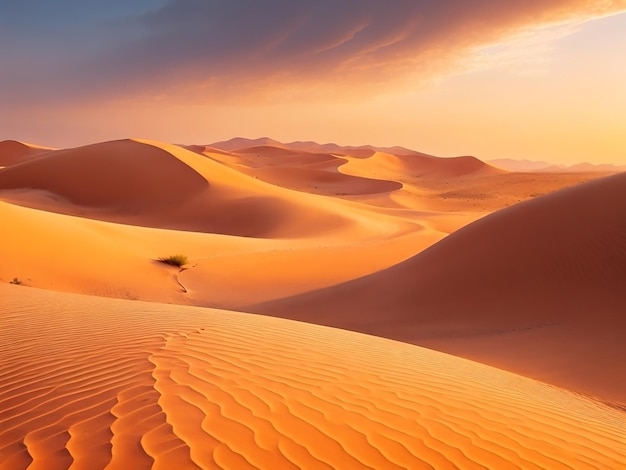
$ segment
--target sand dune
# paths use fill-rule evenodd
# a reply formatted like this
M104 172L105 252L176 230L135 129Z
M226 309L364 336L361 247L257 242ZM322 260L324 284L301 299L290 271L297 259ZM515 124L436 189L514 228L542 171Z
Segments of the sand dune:
M367 159L346 158L347 163L338 170L345 174L400 182L403 186L402 190L393 192L389 198L368 199L370 203L385 206L395 205L408 209L428 212L447 218L463 212L474 220L484 214L561 189L602 177L607 174L595 172L582 172L512 173L495 168L471 157L464 157L445 159L420 154L404 155L396 155L383 152L378 152Z
M0 215L10 229L4 232L0 251L5 262L0 265L0 279L8 282L15 277L32 286L79 293L232 308L332 285L385 268L410 256L441 238L445 234L421 228L417 221L356 203L292 190L260 181L220 161L172 145L140 140L125 140L48 153L36 160L0 170ZM191 268L180 274L154 262L157 257L182 252L192 259ZM331 156L301 156L305 163L318 164ZM381 182L354 178L360 183L375 187ZM372 249L379 251L380 257L364 256ZM184 291L174 279L184 281ZM347 263L336 264L342 257Z
M235 468L512 468L619 468L626 460L625 413L559 389L469 361L393 341L278 319L213 310L54 293L20 286L0 285L3 310L0 320L0 367L3 379L0 385L0 468Z
M395 161L393 164L404 174L412 177L425 178L456 178L460 176L471 174L481 174L481 175L502 173L501 171L491 166L472 156L466 156L451 158L443 158L430 156L426 156L421 154L408 154L410 155L395 156Z
M309 193L336 196L388 193L400 189L402 184L395 181L384 181L363 177L357 177L344 174L338 171L338 167L346 164L346 160L327 153L314 153L303 151L295 151L287 148L267 146L256 146L237 150L235 153L215 153L209 149L197 148L193 150L203 154L210 158L235 168L245 174L280 187L288 188Z
M345 165L344 169L352 167L361 168L372 174L382 169L393 170L396 177L405 178L454 178L465 175L474 174L500 174L504 171L495 168L474 157L467 156L452 158L441 158L419 153L394 154L373 150L366 155L352 154L348 153L340 154L312 152L302 150L297 151L281 146L272 146L267 145L242 148L235 151L235 155L246 156L248 164L252 166L259 166L259 162L264 166L298 166L326 161L335 161L337 165Z
M201 176L171 154L161 149L132 140L124 140L53 152L40 159L23 163L6 169L0 173L0 188L5 189L27 188L47 191L78 206L97 207L114 207L130 211L137 211L179 202L200 193L208 184Z
M623 315L626 247L623 204L626 174L516 205L458 229L502 207L598 176L594 174L503 173L471 157L443 159L398 148L387 149L236 139L225 146L179 146L133 138L59 151L10 141L0 143L0 259L0 469L30 468L618 468L626 462ZM205 309L196 306L255 310L419 343L531 376L594 397L588 398L504 371L408 344L276 318ZM159 263L156 258L176 253L188 255L189 263L182 269Z
M225 307L231 308L286 296L339 283L377 271L410 257L420 247L429 246L444 235L431 230L421 230L415 224L380 216L375 220L348 204L343 208L352 218L345 230L334 230L322 225L305 237L293 239L238 237L221 234L170 230L114 223L24 207L0 201L0 219L5 223L0 246L0 282L8 283L16 277L25 284L48 289L113 297ZM190 258L190 266L183 272L156 262L156 258L182 252ZM33 199L33 190L26 190L27 197ZM373 249L379 256L367 256ZM241 225L251 221L234 220Z
M377 208L374 217L382 209L392 209L387 214L399 214L398 209L414 211L413 218L438 231L449 233L487 213L563 188L601 177L602 173L592 172L566 173L510 173L487 165L473 157L440 158L399 148L397 154L367 148L367 155L348 154L351 147L346 147L338 154L319 152L329 150L330 146L282 144L264 139L253 141L239 139L240 148L234 152L217 151L201 146L189 146L195 151L236 170L277 186L312 193L337 196ZM253 143L257 146L245 147ZM360 179L348 179L352 176Z
M264 183L178 146L138 140L125 140L54 152L42 158L15 165L0 172L0 190L5 190L1 195L3 199L32 207L115 222L144 226L258 237L305 236L350 225L350 215L346 216L344 209L333 207L333 201L319 201L308 195L284 194L286 189Z
M339 172L306 168L286 168L274 169L267 168L257 170L251 173L260 179L289 188L316 194L333 195L337 196L377 194L393 192L402 188L402 184L395 181L371 179L346 175Z
M5 262L0 265L0 278L7 282L17 276L30 285L64 291L227 308L236 308L326 287L381 270L410 257L464 225L514 199L525 198L580 180L553 175L546 177L511 174L434 179L412 178L403 172L402 158L380 152L368 158L338 157L333 155L283 149L270 154L216 152L200 146L193 152L170 144L134 139L41 154L34 159L0 171L0 199L11 204L0 204L0 214L7 223L0 249ZM192 259L191 269L178 274L153 263L156 257L183 251ZM267 172L275 183L264 182L245 172ZM179 276L188 292L183 292L173 276ZM334 197L306 193L318 190ZM385 175L377 173L388 168L394 171ZM38 241L45 235L46 246ZM438 196L447 191L449 199ZM13 204L39 209L34 211Z
M564 190L520 204L486 217L458 231L411 259L393 268L335 287L256 307L251 310L371 333L429 346L489 363L618 403L626 404L626 350L623 346L626 319L624 315L626 275L626 174L620 174Z
M341 233L324 238L319 235L300 239L261 239L196 232L187 232L118 224L21 207L0 201L0 220L6 223L0 246L0 282L8 283L16 277L29 286L102 296L234 308L332 285L372 273L408 258L420 247L428 246L441 238L441 234L428 230L415 230L385 238L380 235L394 229L394 225L363 225L362 230L350 230L351 238ZM184 273L155 261L159 257L176 253L184 253L192 260ZM379 254L374 257L366 255L372 250ZM182 290L176 279L183 283L186 292Z
M13 140L6 140L1 142L0 143L0 167L7 167L15 164L24 162L35 156L37 156L54 149Z
M235 138L225 141L216 142L209 145L211 147L231 152L252 147L263 146L286 149L287 147L282 143L270 138L264 137L256 139L251 139L236 137Z
M436 211L449 215L461 211L474 211L486 214L531 199L606 176L606 174L590 172L578 173L508 173L472 176L440 180L423 180L403 184L408 194L394 194L394 200L401 204L411 206L416 197L424 209Z
M240 164L249 168L279 167L316 168L322 168L335 169L340 165L345 163L343 159L337 157L329 153L315 153L285 149L281 147L261 146L242 149L234 153L230 153L227 155L236 156ZM213 157L212 152L202 152Z

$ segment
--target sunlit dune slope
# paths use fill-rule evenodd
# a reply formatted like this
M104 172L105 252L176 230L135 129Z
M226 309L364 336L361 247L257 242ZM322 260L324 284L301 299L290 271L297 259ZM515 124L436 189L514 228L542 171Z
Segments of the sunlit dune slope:
M0 469L103 468L293 468L620 468L626 461L625 413L557 388L472 362L414 346L349 332L272 318L214 310L52 293L21 286L0 285L2 308L0 316Z
M334 287L250 308L256 311L376 334L420 344L476 359L626 405L626 249L626 177L625 173L594 181L532 200L495 213L459 230L411 259L384 271Z
M415 152L400 154L393 154L368 149L366 155L361 152L350 153L346 148L341 154L322 153L304 150L305 146L299 146L301 150L290 149L290 144L269 144L240 148L227 153L212 153L208 148L195 146L194 150L226 164L237 168L244 173L276 185L317 194L340 196L349 196L389 194L401 189L404 183L428 182L431 186L433 181L442 182L443 180L504 174L503 170L496 169L473 157L441 158Z
M311 193L338 196L361 195L388 193L401 189L403 184L395 181L383 180L375 180L363 177L359 177L343 174L339 171L330 171L323 169L288 167L280 168L267 168L259 169L250 173L263 180L282 186Z
M337 168L346 164L346 160L329 153L316 153L280 147L274 147L266 145L240 149L233 153L214 152L211 148L197 147L192 150L237 169L245 174L280 187L288 188L309 193L336 196L363 195L389 193L401 189L403 185L399 182L374 179L363 176L354 176L343 173Z
M473 157L439 158L422 154L401 154L397 155L384 152L378 152L367 158L345 158L346 164L338 168L342 174L402 182L402 190L390 193L388 199L378 198L370 201L377 205L389 206L394 204L404 208L441 214L448 218L452 214L471 213L474 220L481 214L489 213L502 208L558 190L605 176L610 173L588 172L575 172L520 173L510 172L488 165Z
M203 177L173 155L162 149L132 140L125 140L98 144L50 153L44 158L14 166L0 172L0 188L5 189L27 188L47 191L78 206L97 207L113 207L126 211L135 211L149 209L185 200L201 192L209 184Z
M202 146L188 146L186 148L232 167L240 169L255 169L269 167L280 167L285 166L289 167L326 169L331 170L335 170L340 165L345 163L344 160L328 153L313 153L301 151L294 151L278 147L262 146L243 149L235 153L224 151L210 147Z
M236 155L242 165L251 169L264 168L287 167L327 169L331 171L336 170L337 167L345 163L344 160L329 153L314 153L302 151L296 151L279 147L263 146L242 149L231 155Z
M300 167L304 165L310 166L315 163L325 162L329 167L334 161L336 166L340 167L339 171L347 175L351 175L355 172L364 177L385 171L395 179L419 178L432 179L455 178L466 175L480 175L501 174L506 172L489 165L475 157L467 156L451 158L442 158L419 153L395 154L377 151L373 151L367 155L337 154L308 152L303 150L299 151L281 147L262 146L241 149L234 152L248 165L254 167L262 166L267 167L285 166Z
M333 230L350 225L351 216L328 200L319 200L308 194L297 193L255 179L206 157L174 145L141 140L126 140L91 145L74 149L51 152L40 158L0 170L0 197L12 202L47 210L128 224L245 236L270 237L307 236L327 230Z
M54 149L35 145L13 140L6 140L1 142L0 143L0 167L12 165L23 162L33 157Z
M34 287L106 296L230 308L291 295L353 279L397 263L444 236L439 231L422 229L418 221L356 203L292 190L255 179L234 168L236 161L220 162L215 153L201 155L174 145L142 140L124 140L47 153L33 160L0 170L0 217L6 228L2 233L0 281L8 282L15 277ZM188 269L181 273L155 262L155 258L181 252L190 258ZM314 165L336 159L330 155L312 157L301 153L293 156ZM355 178L372 186L381 185L380 181ZM374 249L379 256L363 256Z
M465 156L450 158L443 158L418 154L396 156L389 165L396 166L403 174L407 174L414 177L427 178L453 178L470 174L481 174L481 175L502 173L501 171L472 156Z
M353 279L396 263L442 237L440 232L420 228L418 221L397 217L348 201L295 191L258 180L209 157L167 144L141 140L125 140L42 154L35 159L0 170L0 219L3 223L0 272L0 283L17 278L27 285L56 290L116 297L230 308L291 295ZM156 262L156 258L177 253L188 255L190 262L184 273ZM375 257L363 256L372 249L379 254Z
M416 185L419 192L419 198L425 206L431 210L444 212L449 214L463 209L488 213L562 189L603 177L609 174L581 172L579 173L504 173L439 180L427 180L421 179ZM407 199L398 197L398 201L406 203Z
M409 258L461 226L511 201L577 181L552 174L548 180L537 175L499 174L482 176L483 164L462 168L466 159L453 159L448 174L460 177L416 177L417 161L435 159L421 154L395 156L381 151L367 157L342 156L267 146L246 147L235 153L199 146L183 147L145 140L131 139L57 151L19 143L5 143L6 148L34 149L38 152L0 170L0 216L5 228L0 246L0 281L7 282L16 277L33 286L64 291L233 309L329 286L369 274ZM153 261L158 257L180 252L189 256L191 263L183 273L169 272ZM416 164L412 171L405 159Z
M380 215L375 218L346 204L346 219L352 221L342 230L332 230L332 226L320 226L307 237L294 239L241 237L219 234L171 230L114 223L24 207L0 200L0 220L2 224L0 251L0 283L7 283L17 278L26 285L55 290L104 296L230 308L278 298L332 285L386 268L413 255L421 247L428 246L441 238L441 234ZM179 253L189 256L189 263L184 271L156 262L157 258ZM378 256L368 256L373 251ZM241 224L251 223L242 219Z

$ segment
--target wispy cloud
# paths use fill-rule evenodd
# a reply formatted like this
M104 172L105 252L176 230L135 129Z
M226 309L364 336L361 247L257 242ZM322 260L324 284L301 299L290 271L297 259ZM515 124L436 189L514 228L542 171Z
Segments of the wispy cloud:
M582 27L581 23L574 22L568 23L531 28L495 45L477 48L467 61L466 68L468 72L495 69L517 75L545 75L549 73L550 67L554 60L558 44L560 40L579 31Z
M527 30L534 31L546 25L574 23L626 9L626 0L530 0L523 2L503 2L499 0L319 0L312 2L284 0L170 0L158 8L148 9L151 3L146 0L144 12L122 15L95 24L93 14L81 28L68 29L68 36L51 39L35 31L28 31L11 44L10 51L1 52L0 101L20 103L54 99L121 98L129 96L204 102L231 101L241 97L263 99L331 93L353 96L376 92L404 79L429 76L459 66L478 48L496 44ZM483 55L484 61L524 60L505 48L488 50ZM537 36L528 35L535 48L543 47Z

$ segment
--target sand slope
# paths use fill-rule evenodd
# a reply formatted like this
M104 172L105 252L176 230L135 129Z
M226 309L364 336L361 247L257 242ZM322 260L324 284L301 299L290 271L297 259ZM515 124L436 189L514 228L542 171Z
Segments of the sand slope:
M238 237L220 234L171 230L114 223L24 207L0 201L0 219L3 223L0 247L0 283L8 283L16 277L26 285L56 290L104 296L231 308L300 293L311 289L329 286L375 272L410 257L421 246L428 246L443 236L430 230L406 229L407 223L390 219L369 220L368 216L346 206L347 217L355 217L345 231L325 231L323 224L307 238L290 239ZM182 252L190 258L190 264L184 272L154 261L160 257ZM374 257L365 255L373 251L379 254ZM28 191L28 197L32 198L34 192Z
M371 153L365 157L314 152L261 145L241 149L237 154L200 146L182 147L140 139L129 139L58 151L17 143L5 142L5 147L38 152L0 171L0 215L5 227L0 245L0 281L7 282L16 277L33 286L81 293L237 309L243 306L325 287L378 271L408 258L455 230L498 207L578 181L582 176L510 174L492 174L492 169L471 158L439 159L420 154ZM154 258L180 252L191 257L190 269L180 273L155 264ZM438 168L434 173L419 173L423 161Z
M275 185L309 193L338 196L372 194L389 193L402 188L402 184L396 181L385 181L345 174L340 171L339 167L346 164L346 160L329 153L317 153L265 145L240 149L233 153L215 152L212 148L200 147L190 147L193 151L200 153L237 169L245 174Z
M411 259L392 268L339 286L252 308L257 311L366 332L426 345L490 363L626 405L626 349L624 345L626 327L626 174L619 174L532 200L492 214L458 231Z
M51 148L35 145L13 140L7 140L0 142L0 167L5 167L26 161L34 157L52 150Z
M111 468L419 468L618 468L626 462L626 414L568 392L469 361L393 341L279 319L212 310L53 293L20 286L0 285L2 304L0 319L0 469Z
M287 189L288 176L274 186L235 169L235 161L220 162L228 154L201 155L170 144L132 139L46 153L35 160L0 169L0 217L6 225L0 246L0 282L10 282L15 276L28 285L57 290L107 296L231 308L294 294L359 277L399 262L444 236L437 231L423 229L416 220L358 203ZM305 173L329 162L344 162L330 155L292 154ZM154 262L155 258L181 252L192 259L188 269L182 273ZM367 191L375 190L380 181L346 177ZM363 255L371 250L379 252L377 257ZM346 261L338 266L337 258Z
M487 217L421 252L448 234L492 210L586 179L586 175L504 173L470 157L442 159L401 149L351 148L305 142L283 144L267 139L234 139L223 150L204 146L182 147L138 138L57 151L11 141L0 143L0 378L0 469L109 468L618 468L626 465L624 321L626 248L624 175L542 198ZM592 395L611 405L493 368L407 344L275 318L190 307L141 302L136 299L237 309L249 304L261 311L415 342L479 360ZM182 270L156 262L156 258L176 253L188 254L191 262ZM67 291L129 300L71 295L50 291ZM8 284L17 276L22 286Z
M0 170L0 198L31 207L127 224L265 238L309 235L350 225L349 217L341 207L335 207L332 201L320 201L307 194L292 194L286 189L265 183L233 170L217 162L177 146L149 141L135 139L102 143L79 148L52 152L41 158L19 164Z
M161 149L132 140L123 140L92 145L49 153L46 157L20 164L4 170L0 173L0 188L5 189L27 188L48 191L76 205L96 207L121 207L129 211L159 207L169 203L184 200L203 190L207 183L202 177L172 155Z

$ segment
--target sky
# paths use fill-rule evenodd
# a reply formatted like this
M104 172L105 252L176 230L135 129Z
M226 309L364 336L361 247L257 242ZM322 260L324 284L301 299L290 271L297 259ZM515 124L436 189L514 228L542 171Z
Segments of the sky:
M584 162L626 164L626 0L326 0L107 0L0 0L0 139L14 139L48 146L67 147L121 138L138 137L184 144L205 144L238 136L253 138L267 136L281 141L310 140L350 145L403 146L438 156L473 155L481 159L512 158L564 163Z

